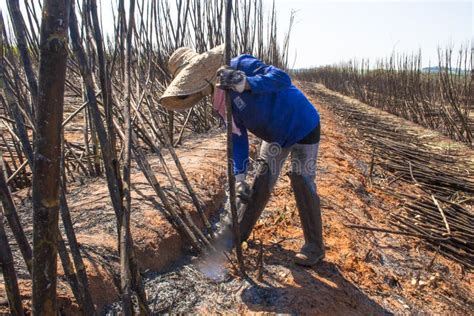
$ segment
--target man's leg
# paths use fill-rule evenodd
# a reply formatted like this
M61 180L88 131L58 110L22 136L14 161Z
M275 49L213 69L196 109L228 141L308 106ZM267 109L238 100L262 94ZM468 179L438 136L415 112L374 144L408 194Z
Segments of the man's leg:
M239 210L240 218L240 224L241 240L243 241L248 239L252 230L265 207L276 183L282 167L289 153L290 149L286 148L282 148L278 144L263 142L260 151L260 156L258 160L257 172L252 184L250 196L247 204L243 204Z
M296 263L307 266L314 265L324 258L324 247L322 231L322 225L320 205L320 200L316 190L315 179L319 143L315 144L297 144L292 147L291 156L291 167L290 178L296 201L303 229L305 244L295 258Z

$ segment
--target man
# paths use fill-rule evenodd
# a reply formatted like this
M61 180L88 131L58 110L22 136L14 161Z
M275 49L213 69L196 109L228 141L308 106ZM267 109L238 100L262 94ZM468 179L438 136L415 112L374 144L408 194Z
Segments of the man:
M161 103L169 109L178 110L189 108L214 90L214 107L225 119L224 90L229 91L233 110L233 126L234 166L239 214L239 221L242 241L248 239L253 228L267 203L285 160L291 153L291 170L289 174L303 229L305 243L295 258L296 263L306 266L311 266L322 260L325 254L322 233L320 201L316 191L315 180L316 165L320 136L320 119L317 111L300 90L293 85L289 76L283 70L265 64L251 55L241 55L233 59L230 67L223 67L223 46L219 46L201 55L188 48L180 48L173 53L169 61L169 67L174 79L161 98ZM259 164L251 189L246 182L249 148L247 130L263 140L260 152Z

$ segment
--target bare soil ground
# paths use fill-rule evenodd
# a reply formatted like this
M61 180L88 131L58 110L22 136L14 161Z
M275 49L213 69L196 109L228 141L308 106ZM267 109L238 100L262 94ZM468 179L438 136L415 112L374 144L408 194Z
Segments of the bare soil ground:
M321 264L312 268L302 268L292 263L292 258L304 242L301 227L289 180L283 172L272 197L256 227L253 239L245 250L246 265L253 282L240 279L232 264L227 264L228 275L222 282L206 278L198 269L199 258L186 257L173 239L166 247L162 242L165 234L172 234L162 219L155 217L157 205L151 189L136 169L132 181L135 187L133 220L134 225L133 236L142 249L140 258L150 269L145 275L146 287L151 309L156 313L166 312L209 313L273 313L359 315L374 314L442 314L467 315L474 314L473 274L458 264L437 254L416 238L348 228L345 224L359 224L388 228L387 213L399 206L401 202L366 181L371 157L366 144L355 136L354 127L349 126L331 111L331 102L343 102L348 106L362 106L320 86L305 86L305 92L320 112L322 119L322 136L318 166L317 184L322 203L326 258ZM76 231L83 243L83 251L100 259L99 267L105 266L104 261L116 262L113 213L104 180L96 179L83 186L70 189L71 207L75 215ZM186 142L178 154L201 198L208 204L223 203L225 142L222 133L215 133L197 141ZM18 192L17 201L20 209L30 213L28 201L29 191ZM109 306L102 312L115 315L121 307L116 303ZM416 192L417 188L409 184L394 183L408 192ZM414 126L413 132L434 136L433 132ZM100 291L111 292L118 299L112 282ZM161 260L167 263L179 259L174 265L158 264ZM259 253L263 257L263 269L259 268ZM462 153L473 155L471 151L462 146ZM393 124L412 124L400 119ZM454 147L459 146L440 137ZM106 278L112 281L117 275Z

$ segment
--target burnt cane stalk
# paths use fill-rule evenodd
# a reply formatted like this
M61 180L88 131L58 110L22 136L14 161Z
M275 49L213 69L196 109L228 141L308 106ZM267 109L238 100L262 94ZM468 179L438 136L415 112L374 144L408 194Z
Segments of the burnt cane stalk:
M63 223L64 229L68 242L74 264L76 276L78 283L80 296L82 303L82 307L85 315L96 315L96 311L89 288L89 283L85 266L81 255L79 246L74 229L69 208L66 197L66 183L63 177L61 177L60 188L60 193L59 197L60 201L60 210ZM64 176L65 172L64 168L65 164L64 145L63 147L61 158L61 172ZM59 246L62 247L60 240Z
M113 120L113 112L112 91L111 80L106 61L104 50L104 45L98 16L96 0L90 0L90 13L92 20L94 38L96 43L97 55L98 59L99 79L102 92L102 97L104 105L108 138L109 138L111 154L115 169L118 177L119 172L115 144L116 144Z
M36 116L36 135L34 143L34 160L32 194L33 206L33 278L32 313L38 315L52 315L57 313L56 290L59 199L60 165L61 149L61 127L63 111L66 69L68 52L67 48L68 38L67 34L70 5L69 1L51 0L44 0L43 7L40 40L40 54L38 104Z
M0 206L0 245L2 245L0 248L0 265L4 280L5 286L8 302L10 309L12 315L24 315L22 303L15 270L14 265L12 253L7 238L3 224L4 220L3 211Z
M20 9L19 0L8 0L8 7L13 24L17 42L17 45L23 65L28 84L33 102L33 108L28 110L31 117L33 117L38 103L38 86L37 82L29 54L28 49L26 38L27 31L25 23L22 15Z
M83 301L78 280L72 263L67 250L66 244L64 240L61 235L60 231L58 231L58 253L63 267L64 273L67 279L72 291L78 305L82 307L83 305Z
M163 189L160 185L153 170L140 146L135 130L132 130L132 150L136 161L140 169L149 183L152 187L157 195L163 203L163 211L162 213L168 221L168 222L172 224L180 234L182 236L188 239L192 247L199 253L202 249L197 238L185 222L179 213L175 210ZM119 128L118 122L114 121L115 127L119 136L123 141L125 139L125 135Z
M22 145L23 149L31 169L33 165L33 150L29 141L28 134L18 103L14 97L14 95L9 83L6 79L6 72L4 67L3 62L0 62L0 87L4 94L7 103L12 113L14 119L15 125L15 131Z
M236 205L235 177L233 167L234 167L233 156L232 129L232 107L230 93L227 92L225 97L226 101L226 111L227 133L227 170L229 189L229 199L232 218L232 225L234 241L236 248L237 258L240 271L245 276L245 269L240 239L240 230ZM226 65L230 65L231 53L231 24L232 0L226 0L225 25L225 47L224 60Z
M76 15L73 9L71 10L70 29L70 35L74 53L80 68L81 75L85 84L87 97L91 111L93 122L97 131L106 175L108 187L115 213L117 218L120 218L122 210L121 193L119 181L114 166L113 159L111 152L110 145L101 115L97 102L96 96L94 92L94 87L91 70L88 64L87 58L84 49L80 40L78 25ZM72 0L72 4L74 4L75 0Z
M130 229L131 196L130 187L131 181L130 176L131 170L131 120L130 113L131 81L130 74L131 68L131 43L133 32L133 28L134 22L133 17L135 6L135 0L130 0L130 11L129 20L126 38L125 78L125 95L122 103L122 107L124 122L124 131L125 137L124 141L123 164L123 209L120 221L120 234L119 238L120 242L121 291L123 311L125 315L132 315L133 307L131 297L132 291L131 287L130 254L131 246L132 248Z
M23 117L18 103L14 97L13 91L7 79L7 73L5 67L4 46L7 39L4 39L4 26L3 17L0 11L0 55L1 59L0 64L0 87L3 91L6 101L14 119L15 125L15 131L22 145L23 150L28 160L31 170L33 166L33 150L31 146Z
M133 248L133 239L131 235L130 226L131 200L131 179L130 181L131 169L132 137L131 104L131 83L132 39L135 28L134 13L135 15L135 1L131 0L129 6L129 18L126 39L126 45L124 70L125 80L125 97L123 101L124 134L124 138L123 195L124 201L122 215L120 221L120 249L121 279L122 301L125 315L131 315L133 312L133 307L131 299L131 293L133 289L137 295L139 308L142 315L147 315L151 313L148 308L146 294L144 290L138 263Z
M180 161L173 146L168 138L162 132L160 128L155 128L153 124L149 124L150 128L154 132L156 136L164 140L165 145L173 159L183 181L186 187L196 209L207 231L210 238L213 238L213 234L211 226L209 221L192 186ZM160 122L152 115L151 118L159 127L161 126ZM145 103L148 107L149 110L151 102L148 97ZM146 119L137 109L137 116Z
M0 150L0 200L3 206L4 210L4 214L11 229L13 233L15 239L25 262L27 268L31 275L32 269L32 256L33 258L31 247L27 239L19 219L19 217L4 175L3 164L3 158Z
M64 181L62 180L60 196L60 203L61 215L66 235L74 264L83 305L82 306L86 315L95 315L96 313L95 309L89 288L89 283L84 263L80 253L79 245L76 238L65 194Z

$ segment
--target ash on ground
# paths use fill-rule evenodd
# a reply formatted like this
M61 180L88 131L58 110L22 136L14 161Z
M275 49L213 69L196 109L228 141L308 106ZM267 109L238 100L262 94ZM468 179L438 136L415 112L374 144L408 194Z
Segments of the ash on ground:
M204 313L236 311L236 307L241 304L241 292L250 287L249 283L232 275L229 270L230 264L223 251L231 249L232 244L214 244L214 247L219 248L220 252L205 253L198 257L188 254L165 271L160 272L152 271L147 271L143 276L149 307L152 314L171 314L200 312ZM217 231L225 224L227 213L227 199L224 206L210 220L213 230ZM107 306L103 314L108 315L117 315L123 310L120 301ZM134 305L138 314L136 299L134 297ZM231 234L223 239L232 238Z
M230 311L235 311L241 292L250 285L238 278L227 277L223 280L219 281L215 281L206 277L199 269L199 261L194 262L188 257L182 262L178 263L166 272L161 273L153 272L149 272L145 273L144 278L149 307L153 314L174 313L208 312L217 311L221 312ZM121 302L116 302L106 308L105 315L115 315L121 312Z

